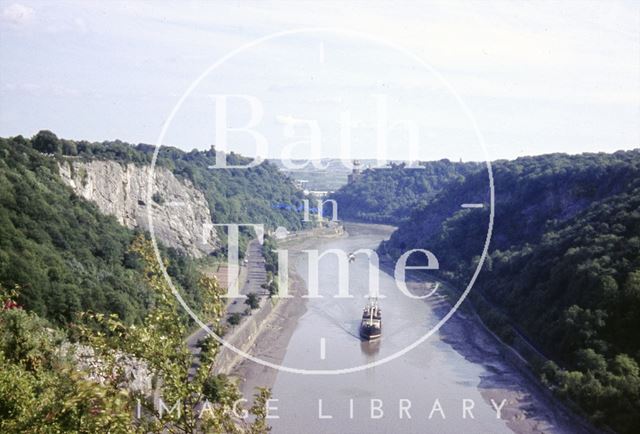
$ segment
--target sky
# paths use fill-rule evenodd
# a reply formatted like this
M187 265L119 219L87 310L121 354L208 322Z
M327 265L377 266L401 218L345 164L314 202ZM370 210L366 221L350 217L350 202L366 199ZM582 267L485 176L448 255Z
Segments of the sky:
M189 149L224 148L252 156L288 158L347 157L433 160L443 158L481 161L557 152L609 152L640 147L640 2L592 1L302 2L1 1L0 6L0 136L31 135L45 128L64 138L95 141L118 139L132 143L162 143Z

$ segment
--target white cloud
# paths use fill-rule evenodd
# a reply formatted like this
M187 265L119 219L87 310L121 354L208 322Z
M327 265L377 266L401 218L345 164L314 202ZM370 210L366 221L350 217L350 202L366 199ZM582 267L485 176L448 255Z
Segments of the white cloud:
M57 84L41 84L29 82L24 83L3 83L0 86L0 96L6 96L12 93L20 95L28 95L38 97L48 96L57 97L78 97L84 95L78 89Z
M77 29L82 33L86 33L88 29L85 20L82 18L77 17L74 19L74 23Z
M3 20L11 23L18 26L28 24L32 22L35 16L35 12L33 8L16 3L14 3L4 8L2 12L2 16Z
M294 124L302 120L298 119L290 115L277 115L275 116L276 122L284 124Z
M121 135L132 141L155 141L159 122L192 79L225 54L263 35L303 27L334 27L366 33L406 48L437 69L471 108L488 140L499 144L495 156L566 149L599 150L594 143L637 143L640 133L636 117L640 101L639 4L631 1L541 2L482 1L376 2L343 4L333 1L318 3L248 2L88 2L81 0L35 3L35 14L30 0L0 0L2 76L0 80L3 113L11 112L13 123L0 119L0 135L21 133L39 118L46 124L58 118L63 127L96 139ZM361 44L359 39L327 32L323 71L314 72L318 52L312 36L302 34L271 41L234 58L191 95L196 112L212 92L263 93L271 112L284 114L271 122L277 130L293 116L312 117L324 112L331 116L338 110L352 110L362 129L368 106L359 102L373 92L395 92L400 98L397 104L455 133L456 118L449 115L441 83L408 60L406 65L374 44ZM36 107L26 94L54 98L60 95L77 96L68 100L79 102L54 111L43 102ZM200 144L194 123L175 133L175 143ZM28 41L20 29L36 19L38 23ZM115 118L111 125L99 122L107 113ZM162 102L143 106L153 94ZM520 148L537 142L546 144L544 148ZM521 143L512 152L507 143ZM140 116L130 117L131 110L139 110ZM85 108L95 103L95 114ZM32 123L22 113L33 113ZM121 110L128 103L133 109Z

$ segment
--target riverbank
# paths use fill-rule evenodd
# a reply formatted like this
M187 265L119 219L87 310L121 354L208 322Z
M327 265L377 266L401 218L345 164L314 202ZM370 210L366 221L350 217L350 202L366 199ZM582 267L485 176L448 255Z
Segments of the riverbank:
M255 357L273 364L280 364L284 357L291 337L295 329L299 319L306 311L305 299L300 296L306 292L306 286L303 279L292 270L289 270L289 293L293 297L284 299L278 299L275 305L259 326L259 332L253 337L252 341L245 351ZM251 401L258 387L272 387L278 373L277 369L243 358L238 358L226 368L236 380L243 396ZM293 248L300 250L321 238L337 238L346 236L344 229L341 225L295 232L278 241L278 248Z
M296 327L298 320L306 311L306 305L298 296L306 290L302 278L290 272L289 291L294 298L280 300L276 306L262 324L259 334L255 338L246 352L262 360L275 364L280 364L285 356L289 341ZM233 367L231 375L237 380L241 392L244 397L250 400L256 392L258 387L273 387L278 371L271 367L244 358Z
M483 398L488 403L500 399L508 399L501 417L507 421L507 427L518 433L558 433L562 432L581 433L595 433L599 432L578 416L569 411L540 381L524 360L510 347L498 339L481 321L473 312L465 313L457 312L440 330L441 339L470 361L484 366L488 372L482 378L478 387ZM430 301L439 318L443 316L451 309L451 304L442 297Z

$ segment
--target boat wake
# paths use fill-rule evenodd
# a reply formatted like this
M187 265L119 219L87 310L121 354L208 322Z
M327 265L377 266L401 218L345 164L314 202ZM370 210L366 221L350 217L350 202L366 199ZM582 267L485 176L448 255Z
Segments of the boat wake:
M318 307L312 307L311 309L320 316L326 319L334 325L338 327L351 336L360 341L360 337L357 331L357 328L360 322L356 321L342 322L337 318L327 311Z

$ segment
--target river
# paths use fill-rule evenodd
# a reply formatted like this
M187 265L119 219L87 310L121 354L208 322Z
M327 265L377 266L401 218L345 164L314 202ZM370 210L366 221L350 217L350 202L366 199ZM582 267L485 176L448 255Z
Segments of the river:
M272 388L275 419L268 420L275 433L447 433L580 432L571 426L570 419L559 413L534 384L521 377L516 370L501 362L497 345L477 324L456 313L442 329L410 351L386 363L367 369L336 375L305 375L279 371ZM399 291L392 276L383 271L379 273L380 303L383 314L383 338L377 343L360 342L358 328L369 287L369 262L363 254L349 265L350 292L355 298L336 298L338 285L338 262L332 257L322 258L319 267L320 298L307 299L305 312L296 323L282 360L283 366L308 370L331 370L352 368L380 360L405 348L425 334L442 317L443 303L437 293L426 301L409 298ZM308 283L308 259L304 249L340 249L348 253L363 248L375 249L379 242L389 236L393 228L387 226L352 224L346 226L348 237L309 240L289 246L290 267Z

